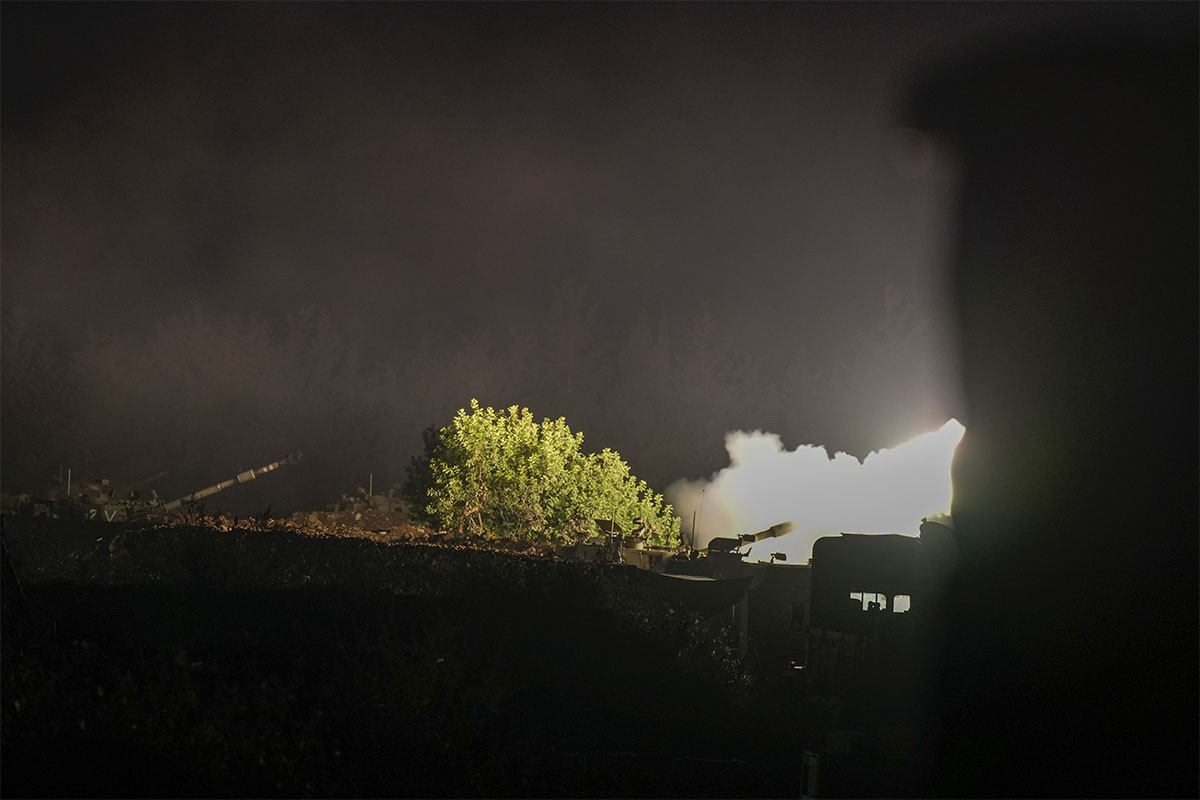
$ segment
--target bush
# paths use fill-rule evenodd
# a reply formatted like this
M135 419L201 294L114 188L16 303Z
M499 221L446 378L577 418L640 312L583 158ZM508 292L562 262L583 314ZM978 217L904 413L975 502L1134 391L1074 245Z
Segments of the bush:
M679 521L668 504L643 481L633 476L619 454L609 449L587 455L582 449L584 434L572 432L564 418L536 423L529 409L512 406L504 410L481 407L473 398L469 410L459 409L452 422L435 433L427 431L424 456L413 460L403 492L426 521L439 527L477 535L526 539L546 543L573 543L596 532L596 520L614 520L624 531L636 531L650 543L671 546L679 544Z

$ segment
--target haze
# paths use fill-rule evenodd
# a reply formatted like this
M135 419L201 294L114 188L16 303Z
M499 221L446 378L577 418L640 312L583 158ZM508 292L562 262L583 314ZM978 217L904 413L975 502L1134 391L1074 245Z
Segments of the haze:
M869 4L33 4L3 3L2 275L4 485L37 493L59 466L110 477L118 487L170 469L155 485L165 497L191 490L300 449L304 464L222 497L223 508L284 510L321 505L373 477L377 487L400 479L426 425L443 424L474 395L487 405L528 405L539 418L565 416L591 448L614 447L653 485L709 475L724 465L723 437L730 430L772 430L786 449L813 443L861 457L963 418L941 276L948 260L954 163L893 125L913 74L934 59L1000 36L1056 25L1170 26L1172 5Z

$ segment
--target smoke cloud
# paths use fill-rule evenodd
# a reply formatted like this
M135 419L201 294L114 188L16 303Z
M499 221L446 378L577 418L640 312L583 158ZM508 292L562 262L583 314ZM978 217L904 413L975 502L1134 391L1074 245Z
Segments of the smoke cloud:
M949 511L951 498L950 462L965 428L953 418L936 431L924 434L893 448L871 452L862 461L841 451L831 457L824 446L803 445L789 451L776 433L735 431L726 435L725 443L730 463L707 480L678 480L664 493L682 519L685 538L690 534L694 514L697 521L694 546L701 549L714 537L762 531L774 524L789 522L796 526L788 534L756 543L749 551L749 560L769 560L772 553L785 553L789 563L807 563L815 539L843 532L918 534L921 518Z

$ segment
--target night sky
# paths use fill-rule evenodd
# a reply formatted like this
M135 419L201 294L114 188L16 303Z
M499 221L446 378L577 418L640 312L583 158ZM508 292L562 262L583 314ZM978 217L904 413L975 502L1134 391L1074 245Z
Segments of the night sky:
M969 415L962 403L943 279L952 245L954 162L897 127L912 80L939 58L1051 28L1170 30L1189 4L812 3L778 4L4 4L3 14L2 271L5 484L35 484L63 463L128 482L187 461L179 492L298 448L310 455L304 474L277 491L281 505L326 502L367 479L398 481L425 425L444 422L473 396L492 406L520 402L540 417L565 415L594 448L614 446L652 483L707 475L724 466L723 433L735 429L775 431L788 445L821 444L861 457Z

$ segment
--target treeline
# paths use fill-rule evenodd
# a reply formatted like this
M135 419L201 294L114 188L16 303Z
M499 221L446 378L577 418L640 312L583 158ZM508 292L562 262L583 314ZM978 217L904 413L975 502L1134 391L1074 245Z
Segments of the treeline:
M788 367L768 369L753 353L739 352L724 339L712 313L702 310L680 329L644 313L626 330L613 330L595 302L569 286L562 289L542 319L518 327L447 337L428 335L392 343L384 363L366 362L335 317L314 308L300 310L274 326L262 320L212 316L196 309L161 321L138 340L91 334L71 342L53 342L35 334L17 309L4 320L0 359L0 468L5 488L38 493L61 468L109 478L119 487L171 470L147 484L162 494L185 493L301 449L305 463L257 490L220 495L220 508L270 501L275 511L319 507L375 477L376 489L403 480L406 465L422 450L421 431L431 424L443 424L473 397L495 407L526 405L539 417L564 417L585 436L588 450L611 447L627 459L633 471L660 491L676 478L700 476L725 465L723 437L732 428L779 431L789 443L824 443L846 432L848 418L869 428L881 404L904 404L906 393L920 392L931 368L928 338L908 308L896 302L860 336L857 360L819 371L798 346ZM878 386L889 386L888 397L880 400Z

